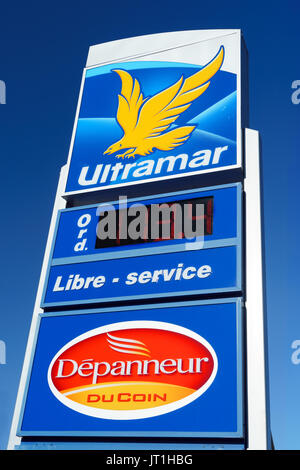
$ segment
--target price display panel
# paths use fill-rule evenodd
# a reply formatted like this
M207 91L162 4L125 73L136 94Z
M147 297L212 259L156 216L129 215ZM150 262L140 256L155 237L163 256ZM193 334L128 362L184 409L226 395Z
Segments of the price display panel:
M129 199L121 195L118 201L71 209L66 209L59 212L56 229L43 297L42 307L61 305L83 304L138 299L227 292L237 292L242 290L241 268L242 186L238 183L223 186L159 195L142 199Z

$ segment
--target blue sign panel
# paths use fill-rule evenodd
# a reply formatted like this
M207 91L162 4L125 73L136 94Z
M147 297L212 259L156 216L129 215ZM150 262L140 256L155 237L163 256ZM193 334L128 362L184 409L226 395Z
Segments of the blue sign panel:
M237 153L237 135L239 126L237 108L237 74L222 70L223 61L227 53L226 48L222 46L216 50L209 63L202 66L176 62L155 62L151 61L115 63L86 70L84 86L74 142L69 167L66 194L123 186L234 168L240 166L239 157Z
M120 233L122 227L116 232L115 239L99 240L99 205L61 211L58 220L55 241L52 252L43 299L42 306L90 303L118 300L146 298L190 294L201 294L217 292L242 291L241 269L241 184L224 186L158 196L153 198L126 201L126 210L143 205L148 216L148 209L156 204L172 205L176 202L182 205L195 200L204 207L201 217L204 236L188 239L184 237L163 239L145 238L141 240L132 240L127 237L121 238ZM101 211L118 214L119 221L124 220L125 201L101 205ZM161 226L175 226L171 216L167 214L167 219L160 221ZM126 230L130 227L126 213L126 222L122 224Z
M53 266L50 272L44 305L71 303L92 302L96 300L121 300L129 297L134 298L157 297L163 295L179 295L183 293L207 293L241 289L240 280L238 273L238 266L239 262L236 245L214 249L200 250L196 253L192 251L172 253L124 259L99 261L86 263Z
M18 436L50 435L55 436L115 436L140 437L144 436L187 437L220 437L243 438L243 373L242 314L240 299L217 300L164 304L149 307L141 306L47 314L40 318L39 332L32 361L30 377L26 387L23 410L19 425Z

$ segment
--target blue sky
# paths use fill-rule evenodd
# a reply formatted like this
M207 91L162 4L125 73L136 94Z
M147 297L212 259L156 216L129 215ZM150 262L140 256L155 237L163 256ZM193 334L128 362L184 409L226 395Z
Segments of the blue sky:
M1 205L1 252L0 339L6 342L6 365L0 365L0 449L6 446L40 272L60 167L66 163L82 73L90 45L127 37L160 32L195 29L242 28L249 54L250 108L250 127L260 131L262 140L262 164L263 170L267 308L268 321L272 434L277 449L300 449L298 426L300 418L299 392L300 380L300 367L291 363L291 342L300 338L299 293L299 189L300 105L291 103L292 82L300 79L299 41L300 37L299 21L300 5L295 1L220 1L206 2L191 0L187 3L176 0L154 1L103 2L91 0L87 2L7 2L1 5L0 52L0 79L5 81L7 89L7 103L0 106Z

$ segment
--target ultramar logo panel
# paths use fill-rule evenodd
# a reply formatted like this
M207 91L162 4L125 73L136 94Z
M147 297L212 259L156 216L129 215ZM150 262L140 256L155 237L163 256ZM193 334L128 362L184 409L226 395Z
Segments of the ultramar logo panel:
M237 163L239 118L237 114L238 102L237 74L235 69L224 70L223 63L229 61L230 51L221 43L210 52L209 60L199 58L203 65L179 62L153 61L120 62L91 68L86 71L83 91L69 166L66 193L124 186L196 174L234 167Z
M48 384L55 397L66 406L80 413L99 418L119 420L138 419L161 415L183 407L198 398L210 387L216 376L218 365L216 353L210 344L197 333L174 324L154 321L130 321L107 325L88 331L69 342L57 353L51 362L48 372Z

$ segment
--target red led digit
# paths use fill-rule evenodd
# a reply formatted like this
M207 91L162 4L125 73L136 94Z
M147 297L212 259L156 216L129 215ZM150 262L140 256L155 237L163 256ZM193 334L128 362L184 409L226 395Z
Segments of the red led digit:
M206 206L205 223L206 221L205 233L209 234L210 236L212 233L212 225L213 207L213 199L211 198L209 198L207 202Z

